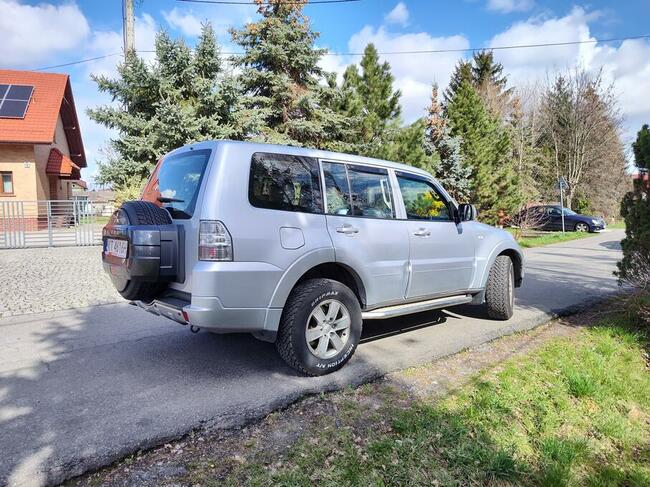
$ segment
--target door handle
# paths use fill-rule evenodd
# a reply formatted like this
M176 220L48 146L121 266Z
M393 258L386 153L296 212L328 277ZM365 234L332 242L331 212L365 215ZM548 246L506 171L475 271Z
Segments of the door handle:
M422 237L429 237L431 234L431 232L423 228L420 228L412 234L415 236Z
M355 227L349 224L345 224L335 229L339 233L350 235L354 234L359 233L359 230Z

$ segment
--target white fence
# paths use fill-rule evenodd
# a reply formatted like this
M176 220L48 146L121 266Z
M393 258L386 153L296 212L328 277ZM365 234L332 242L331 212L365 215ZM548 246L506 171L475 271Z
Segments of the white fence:
M107 219L104 215L108 212L105 203L92 203L81 200L5 201L0 201L0 249L17 248L44 247L101 245L101 230Z

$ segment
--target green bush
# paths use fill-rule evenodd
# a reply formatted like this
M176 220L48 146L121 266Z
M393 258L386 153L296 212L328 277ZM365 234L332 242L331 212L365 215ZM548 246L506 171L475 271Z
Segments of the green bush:
M145 184L147 181L136 176L128 180L125 184L115 190L115 201L117 206L119 206L123 203L127 201L140 199L141 194Z
M621 244L624 258L617 264L618 269L615 273L621 283L628 283L643 290L650 290L650 184L641 177L635 181L634 190L626 194L621 205L621 216L625 219L626 235Z

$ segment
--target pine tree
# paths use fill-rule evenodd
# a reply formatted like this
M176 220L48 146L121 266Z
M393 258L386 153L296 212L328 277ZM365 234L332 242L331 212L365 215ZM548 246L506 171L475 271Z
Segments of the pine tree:
M474 81L471 61L464 60L460 60L456 65L448 86L444 94L444 102L445 106L451 102L463 82L474 83Z
M470 83L476 90L488 110L493 116L506 122L510 118L513 89L507 87L508 81L507 77L503 72L503 65L495 61L492 50L476 51L471 60L462 60L458 62L444 96L445 105L449 104L463 81Z
M510 142L507 131L486 109L479 95L469 82L463 81L448 105L445 112L450 129L450 136L461 136L461 153L467 166L471 169L471 200L477 204L483 220L496 223L499 211L512 212L518 205L517 178L509 158L510 150Z
M142 179L147 177L156 161L167 152L185 144L206 139L241 138L248 130L240 116L240 98L233 80L224 74L218 48L212 27L205 23L195 50L190 49L181 41L172 40L164 31L158 34L156 40L156 59L154 65L149 65L134 53L129 53L125 62L118 66L118 76L115 80L104 76L93 76L99 90L109 94L117 103L89 109L88 114L92 120L117 131L118 137L109 142L105 159L99 163L98 183L111 185L116 188L137 186Z
M503 65L494 61L493 51L485 50L474 53L472 61L472 80L475 87L480 87L489 84L496 86L501 90L506 90L507 82L507 76L503 74Z
M442 108L438 100L438 88L435 84L432 89L431 100L425 120L425 135L424 148L430 154L437 154L440 161L435 171L436 177L450 194L458 201L464 202L470 197L470 168L465 166L461 152L462 140L460 136L455 137L451 135L451 131L447 124L442 112Z
M339 109L351 124L351 130L348 141L347 151L369 156L377 156L385 151L382 147L391 136L396 136L399 131L401 108L399 102L401 94L399 90L393 90L394 79L388 62L380 63L377 51L373 44L368 44L365 49L359 67L352 65L347 68L344 74L341 89L342 97Z
M423 142L423 135L425 127L425 123L423 119L419 119L410 125L403 127L396 128L387 140L377 148L377 152L371 156L387 160L395 161L410 165L434 173L439 162L437 154L431 154L426 152Z
M332 99L336 96L331 85L319 82L326 77L318 63L325 50L313 47L318 34L311 30L309 22L302 12L306 0L287 2L280 0L256 0L261 19L231 32L234 41L243 48L245 54L232 60L241 70L239 78L246 100L246 112L251 130L249 138L266 142L323 148L331 147L331 142L339 138L347 123L343 116L332 109Z

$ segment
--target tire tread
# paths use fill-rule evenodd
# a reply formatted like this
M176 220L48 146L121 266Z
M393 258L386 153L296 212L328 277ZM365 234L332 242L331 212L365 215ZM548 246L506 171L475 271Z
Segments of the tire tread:
M488 316L493 319L506 320L510 318L512 311L510 308L510 302L508 292L508 281L509 275L512 271L513 262L508 255L498 255L490 271L487 282L485 299Z

